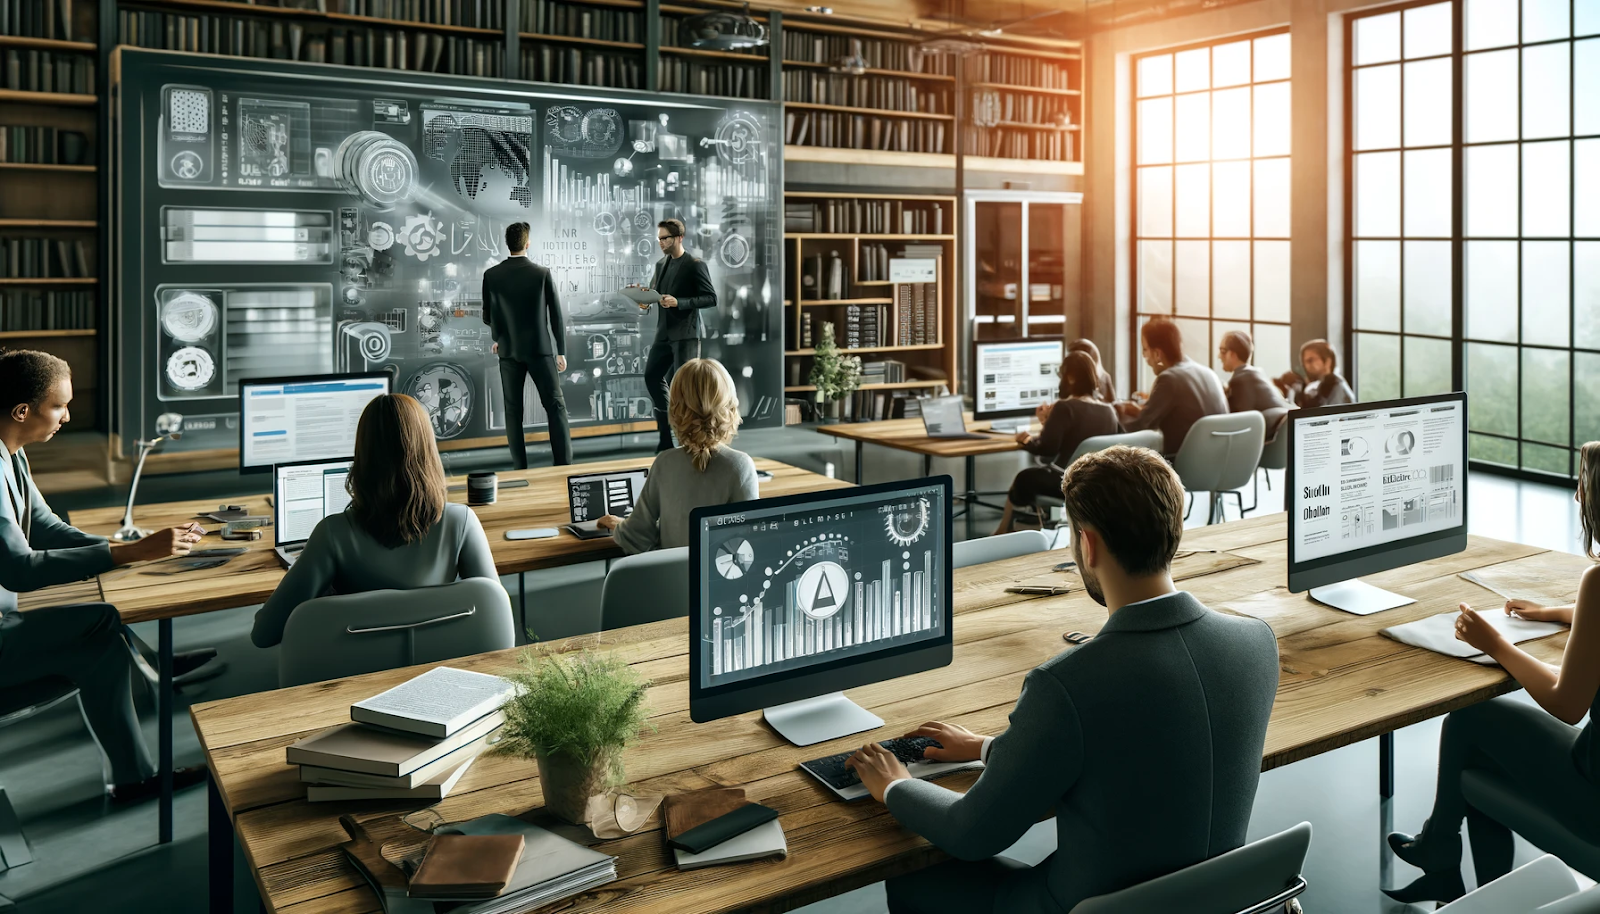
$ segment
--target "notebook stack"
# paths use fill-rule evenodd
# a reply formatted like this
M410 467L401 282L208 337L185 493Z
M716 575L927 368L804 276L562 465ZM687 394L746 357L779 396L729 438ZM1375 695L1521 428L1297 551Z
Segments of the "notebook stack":
M690 870L710 866L787 856L787 844L777 811L763 805L747 801L743 788L710 788L667 797L663 804L664 832L679 870Z
M513 685L498 677L441 666L374 697L351 705L352 723L333 727L287 747L287 763L299 765L301 779L307 786L307 798L310 802L373 799L407 799L437 801L448 795L478 756L491 744L505 719L501 707L512 694Z

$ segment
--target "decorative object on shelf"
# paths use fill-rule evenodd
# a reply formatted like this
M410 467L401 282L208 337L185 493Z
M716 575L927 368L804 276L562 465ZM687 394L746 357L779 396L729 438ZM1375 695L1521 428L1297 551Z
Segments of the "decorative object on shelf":
M143 467L149 454L160 447L166 440L179 440L182 436L183 415L173 413L164 413L157 417L157 437L136 442L139 454L134 473L131 480L129 496L121 526L109 537L113 542L128 543L140 541L153 531L135 526L133 518L133 511Z
M682 22L682 34L688 37L688 46L695 49L724 51L763 47L768 44L768 33L765 25L753 19L749 14L749 6L747 2L741 11L715 10L688 17Z
M530 649L521 652L518 669L502 674L517 686L517 692L503 707L506 718L501 740L493 752L537 761L545 804L551 813L576 824L592 825L591 811L605 806L609 791L625 780L622 752L647 724L646 683L625 661L613 655L584 652L572 656L541 655Z
M992 89L985 88L974 90L971 105L971 119L974 126L989 128L997 126L1002 121L1001 102L999 93Z
M862 45L860 39L852 37L849 41L849 53L838 57L829 68L831 72L838 74L857 75L862 75L869 66L862 53Z
M816 402L826 408L830 416L836 415L839 401L859 388L862 370L860 357L842 354L836 343L834 328L830 321L821 324L821 337L815 348L815 354L809 381L816 389Z
M837 250L832 250L830 255L825 298L835 300L844 298L844 264L840 254Z

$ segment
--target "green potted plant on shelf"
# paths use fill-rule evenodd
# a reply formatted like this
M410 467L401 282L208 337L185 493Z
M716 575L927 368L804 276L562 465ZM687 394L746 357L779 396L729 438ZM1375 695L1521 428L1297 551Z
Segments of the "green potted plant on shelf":
M584 824L590 799L602 795L625 780L622 752L646 725L645 680L625 662L614 655L585 651L577 654L541 656L531 648L520 655L518 668L502 675L517 686L517 691L504 707L506 720L496 752L537 761L545 804L552 813L574 824Z
M815 386L818 412L826 411L828 418L837 418L839 401L859 388L861 375L861 362L858 356L842 354L836 343L833 322L822 322L821 337L815 348L814 358L810 376L810 383Z

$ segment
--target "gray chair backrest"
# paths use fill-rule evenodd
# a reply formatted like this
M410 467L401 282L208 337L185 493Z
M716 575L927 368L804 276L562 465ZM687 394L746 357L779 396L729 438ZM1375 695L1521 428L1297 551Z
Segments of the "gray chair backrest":
M1600 914L1600 885L1535 909L1535 914Z
M1218 492L1238 489L1250 483L1259 462L1264 444L1264 420L1261 412L1249 412L1217 414L1200 418L1192 426L1173 460L1173 465L1187 491L1194 492Z
M628 556L613 562L603 584L601 604L601 628L607 630L688 616L690 605L689 582L689 547L676 547Z
M1258 466L1265 469L1285 469L1287 464L1287 450L1288 438L1286 420L1289 410L1283 407L1275 407L1263 411L1265 442Z
M1181 911L1185 914L1239 914L1256 911L1281 911L1283 903L1304 887L1300 874L1308 851L1312 831L1310 823L1305 823L1194 865L1117 892L1083 900L1072 908L1070 914L1152 914ZM1283 895L1274 907L1264 907L1265 902Z
M1570 870L1555 856L1546 854L1437 909L1440 914L1544 914L1550 910L1550 906L1567 900L1578 893L1579 887ZM1600 895L1592 895L1585 903L1600 905ZM1567 907L1568 911L1593 911L1597 908Z
M471 578L444 585L406 590L384 590L315 598L299 605L287 620L279 654L279 686L284 687L510 648L515 645L515 627L509 597L498 579Z
M1068 466L1086 454L1120 445L1134 447L1143 447L1161 454L1163 445L1163 436L1159 430L1148 429L1139 431L1090 437L1079 444L1069 461Z
M1024 530L954 543L952 549L955 569L1031 554L1047 550L1050 546L1050 537L1038 530Z

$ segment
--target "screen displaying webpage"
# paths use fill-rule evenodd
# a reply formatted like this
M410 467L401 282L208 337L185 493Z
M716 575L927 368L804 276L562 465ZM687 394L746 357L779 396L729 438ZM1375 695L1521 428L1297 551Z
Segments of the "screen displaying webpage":
M592 521L608 514L618 517L626 517L631 513L645 482L647 471L642 470L608 474L597 474L569 477L569 505L573 524Z
M279 544L306 541L322 518L343 511L351 500L345 487L351 460L300 466L278 467L276 471L277 540Z
M1000 343L979 343L975 350L977 389L975 395L975 412L982 414L1013 411L1029 411L1044 403L1056 400L1059 387L1058 370L1063 358L1063 343L1059 340Z
M302 382L266 384L245 383L241 385L241 421L243 425L241 467L255 467L312 460L334 459L353 453L356 427L362 412L372 399L389 392L389 379L368 377L343 379L308 378Z
M701 592L697 595L702 687L713 687L941 638L945 630L946 530L944 487L918 486L870 495L845 496L704 519L700 530Z
M1295 491L1289 494L1294 562L1303 562L1457 528L1465 523L1463 511L1466 463L1462 447L1465 406L1460 400L1399 407L1376 405L1371 409L1321 417L1289 415L1295 424L1293 461Z

